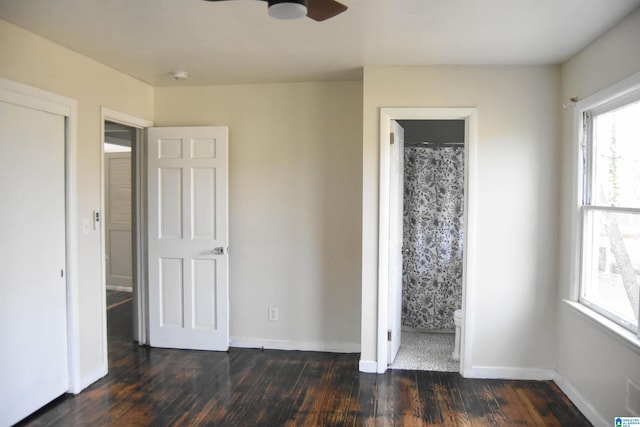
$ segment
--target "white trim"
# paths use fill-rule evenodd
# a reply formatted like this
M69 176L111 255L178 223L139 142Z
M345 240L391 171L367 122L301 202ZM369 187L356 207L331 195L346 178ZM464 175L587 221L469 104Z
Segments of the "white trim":
M360 360L359 363L359 371L365 373L377 373L377 362L372 360Z
M70 392L79 393L82 389L80 382L81 371L80 352L81 345L80 338L79 290L78 275L79 260L78 255L78 232L79 222L77 216L78 195L77 190L77 127L78 121L77 102L73 100L67 124L68 133L67 137L66 166L67 193L66 197L67 209L67 297L69 354Z
M107 284L106 286L106 290L110 291L127 292L131 293L133 292L133 288L124 286L110 285Z
M594 426L607 427L611 425L611 422L607 422L589 401L582 396L574 386L563 378L563 377L556 373L556 375L553 380L563 393L565 393L571 401L579 410Z
M640 91L640 72L638 72L625 79L591 95L584 99L577 101L574 107L574 116L576 115L581 116L584 111L596 109L600 107L616 101L621 98L625 97L632 96L634 92Z
M379 211L378 216L379 220L378 227L378 298L377 315L378 319L377 340L377 373L384 373L387 368L388 357L387 332L389 328L389 309L388 292L389 284L388 280L389 260L388 256L389 248L389 225L390 203L389 197L390 183L390 154L388 148L389 141L387 135L390 135L391 120L395 119L390 111L383 108L380 112L379 155Z
M632 351L640 355L640 338L633 332L625 328L581 303L564 299L563 303L569 306L573 311L587 320L600 329L602 332L615 339Z
M389 183L389 153L387 149L391 120L415 119L424 120L449 119L465 120L465 216L464 221L465 229L462 308L463 312L463 320L461 346L461 374L467 377L467 371L471 371L473 326L471 321L473 312L476 244L475 230L476 206L476 191L475 187L477 158L477 108L428 108L417 107L413 108L380 108L379 161L379 209L378 252L377 354L376 369L377 373L384 373L387 369L387 341L386 337L388 326L388 279Z
M78 240L77 231L78 227L77 212L77 127L78 120L77 107L77 100L20 83L0 78L0 95L9 102L64 116L66 118L65 147L66 237L66 276L67 298L67 335L69 386L69 393L79 393L82 389L80 362L79 303L78 278Z
M147 214L147 133L139 129L139 133L132 153L135 164L134 168L135 182L135 221L133 225L133 230L136 241L136 251L134 255L135 281L137 285L134 289L134 306L133 315L136 320L136 328L134 338L140 345L148 345L150 341L149 334L148 285L147 226L146 222Z
M571 220L571 238L569 300L565 302L579 312L593 320L611 335L620 337L624 341L628 341L629 346L637 346L640 330L634 341L627 340L626 333L621 334L618 328L611 327L612 323L603 322L597 313L579 302L580 298L580 287L584 280L582 269L582 262L584 247L583 243L584 229L582 210L582 179L583 175L582 152L581 144L584 137L583 127L584 113L588 111L605 111L609 108L628 102L637 101L640 94L640 72L591 95L575 104L573 113L572 144L572 175L571 189L572 193ZM635 213L635 209L601 207L597 206L584 206L585 210L603 210ZM589 315L585 310L594 312ZM578 308L575 304L582 306Z
M107 329L106 318L106 288L106 267L105 262L106 246L104 217L105 207L105 197L104 188L105 176L104 153L105 121L113 122L141 130L152 126L154 122L104 107L101 107L100 143L100 209L102 216L100 242L101 258L101 285L103 300L101 305L104 309L102 313L102 345L103 363L107 370L108 360ZM136 328L135 336L140 344L148 344L148 320L146 280L146 256L143 251L147 240L139 234L144 227L145 217L141 211L140 207L146 205L144 200L136 200L136 214L135 223L142 226L134 227L137 234L133 237L137 240L135 259L137 265L135 269L137 274L134 280L137 285L134 301L136 305L134 311ZM139 168L140 164L144 163L144 137L141 133L135 142L136 147L132 147L132 162L135 162L135 182L139 184L144 177L144 171ZM136 187L137 199L140 199L140 188ZM145 187L144 182L138 187Z
M104 366L99 366L94 369L88 373L82 376L80 383L80 387L81 385L80 391L86 388L107 375L108 373L106 365Z
M571 189L571 208L570 212L571 218L571 245L569 278L570 282L569 291L569 296L571 300L577 301L579 298L579 289L581 270L580 265L582 257L582 222L579 210L582 202L581 179L582 181L583 168L581 157L582 150L581 143L583 137L582 120L583 111L578 112L578 108L574 106L574 111L572 128L573 132L572 149L571 178L572 176Z
M101 115L103 119L113 122L118 123L123 125L142 129L153 126L153 122L148 120L144 119L131 115L119 112L105 107L101 107Z
M501 367L499 366L471 366L465 373L465 378L494 379L519 380L532 380L539 381L552 380L557 377L557 373L553 370L549 369L531 368Z
M361 347L360 343L344 342L331 341L327 342L298 341L288 340L268 340L256 338L231 337L229 347L246 348L261 348L275 350L302 351L328 352L341 353L359 353Z
M609 206L595 205L585 205L581 207L586 211L592 211L609 212L623 214L640 214L640 208L627 207Z
M70 109L68 105L57 103L48 99L43 99L34 95L20 92L15 85L11 85L12 88L2 87L5 91L2 96L2 101L8 103L27 108L43 111L61 116L68 117L70 113Z
M473 318L476 287L475 281L476 275L476 261L477 247L476 232L477 228L476 223L477 214L476 207L477 187L476 189L477 177L476 172L478 163L477 158L478 137L477 126L477 108L467 109L465 137L465 231L466 239L463 254L463 272L462 319L460 356L461 376L467 376L467 371L471 368L473 359L472 357L474 330Z
M106 279L106 249L105 226L105 192L104 188L105 184L104 145L105 141L105 122L104 111L101 107L100 138L100 214L101 218L100 225L100 289L101 301L100 305L101 321L101 354L100 369L108 373L108 351L107 322Z

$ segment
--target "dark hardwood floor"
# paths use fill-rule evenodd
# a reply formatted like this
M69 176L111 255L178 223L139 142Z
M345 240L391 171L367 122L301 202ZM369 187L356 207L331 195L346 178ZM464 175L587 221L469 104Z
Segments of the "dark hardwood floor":
M123 298L108 311L109 375L76 396L65 395L21 423L30 426L184 426L199 425L222 426L420 426L434 425L455 426L586 426L591 425L552 381L471 380L454 373L391 370L383 375L358 373L358 355L308 352L265 351L246 349L232 349L227 353L155 349L137 346L132 343L131 303Z

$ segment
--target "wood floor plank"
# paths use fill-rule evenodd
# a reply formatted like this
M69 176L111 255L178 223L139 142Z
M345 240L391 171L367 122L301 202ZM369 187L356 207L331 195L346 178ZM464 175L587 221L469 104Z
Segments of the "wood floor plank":
M412 371L408 371L406 376L403 377L400 383L401 386L399 399L396 400L403 403L399 413L401 425L420 425L424 423L424 418L422 408L420 401L418 386L415 373Z
M541 425L584 426L591 425L552 381L515 381L466 379L455 373L391 370L383 375L358 373L359 354L346 354L235 349L225 352L190 351L139 347L132 343L131 322L131 301L108 309L109 374L75 397L67 394L18 424L26 426L320 426L533 426Z

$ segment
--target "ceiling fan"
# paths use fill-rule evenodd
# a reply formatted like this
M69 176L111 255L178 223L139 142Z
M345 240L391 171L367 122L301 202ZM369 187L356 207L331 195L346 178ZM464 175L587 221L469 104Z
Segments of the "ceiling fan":
M306 16L316 21L323 21L331 18L347 10L347 6L340 3L334 0L260 0L268 2L268 12L270 16L279 19L297 19ZM204 0L207 1L227 1L225 0Z

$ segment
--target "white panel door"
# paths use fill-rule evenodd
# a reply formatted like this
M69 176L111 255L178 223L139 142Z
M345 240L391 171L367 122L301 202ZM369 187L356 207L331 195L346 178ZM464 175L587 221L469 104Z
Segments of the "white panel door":
M132 201L131 152L120 152L118 153L105 153L105 160L106 180L105 184L106 213L105 217L106 251L106 283L108 287L127 288L132 289Z
M175 128L150 128L148 135L148 217L149 309L150 345L157 347L227 351L229 341L228 295L228 127L179 127Z
M63 276L65 265L65 117L0 101L0 194L2 206L0 210L0 256L2 263L0 276L0 425L11 425L68 391L66 292L66 280Z
M388 323L391 334L391 340L389 341L388 364L392 364L399 350L401 342L402 287L402 270L403 266L402 255L403 231L404 172L404 129L395 121L391 121L391 127L393 142L390 146L390 173L389 250L389 318Z

